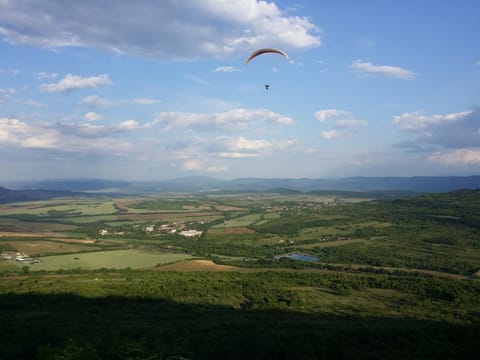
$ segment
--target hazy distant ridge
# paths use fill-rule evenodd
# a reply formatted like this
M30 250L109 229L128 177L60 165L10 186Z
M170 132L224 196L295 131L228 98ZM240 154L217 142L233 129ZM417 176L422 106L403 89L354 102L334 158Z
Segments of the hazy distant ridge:
M240 192L249 191L268 191L274 189L281 189L304 192L315 191L388 191L393 190L419 192L442 192L460 189L473 189L480 188L480 174L471 176L446 176L424 177L354 177L335 179L286 178L282 179L250 178L241 178L230 180L223 180L211 177L201 176L185 177L167 180L143 182L133 182L114 180L92 179L65 179L42 181L36 181L13 184L9 187L23 190L39 189L55 191L105 191L127 193L170 192L193 192L234 191Z

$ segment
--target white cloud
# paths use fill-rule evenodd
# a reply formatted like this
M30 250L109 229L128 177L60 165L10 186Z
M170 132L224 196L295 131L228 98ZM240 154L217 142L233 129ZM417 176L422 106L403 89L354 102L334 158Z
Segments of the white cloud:
M211 72L214 72L229 73L241 71L239 69L232 66L221 66L219 67L218 67Z
M157 115L151 125L162 126L164 130L175 130L173 129L204 131L217 132L221 130L247 130L252 124L257 125L262 123L272 125L293 125L294 121L290 118L268 110L262 109L251 110L240 108L218 113L203 114L197 113L173 112L164 112Z
M11 43L24 44L47 48L56 48L72 46L91 47L121 54L127 54L160 59L179 59L218 58L243 54L260 47L277 47L291 49L317 46L321 44L318 27L305 17L292 16L278 8L274 2L251 0L186 0L182 1L170 0L141 0L134 2L123 0L108 2L89 0L78 2L55 2L54 6L49 2L39 2L35 0L0 1L0 34Z
M320 134L321 137L325 139L330 140L339 137L339 135L338 131L334 130L329 130L325 131L322 131Z
M335 109L326 109L324 110L320 110L315 113L315 117L318 121L323 122L324 122L332 118L335 118L341 116L349 116L351 113L348 111L341 110Z
M234 159L259 157L268 153L275 149L279 149L279 144L262 139L251 140L241 136L236 137L232 136L219 136L210 143L208 147L208 152L210 156L214 156L222 158L230 158Z
M449 165L462 164L471 165L476 164L480 165L480 150L476 149L456 149L456 150L444 152L435 152L430 155L429 159L436 162L443 163Z
M129 131L138 129L140 127L139 123L135 120L127 120L120 122L117 126L117 128L121 130L125 130Z
M84 120L89 121L97 121L102 119L103 117L102 115L95 112L88 112L83 116Z
M64 78L57 83L43 84L41 87L42 91L49 92L60 92L64 93L79 89L91 87L95 87L103 85L107 85L112 82L106 74L84 78L78 75L67 74Z
M54 130L48 129L44 129L30 125L15 118L0 118L0 145L15 146L30 148L50 148L55 147L58 140L58 135Z
M131 144L125 141L115 138L114 136L136 128L134 122L123 122L113 126L94 125L87 123L82 124L62 123L28 123L15 118L0 118L0 146L27 148L47 149L70 152L106 152L110 154L131 150ZM101 137L101 141L97 140Z
M96 95L91 95L84 97L79 103L80 105L84 105L93 108L104 108L110 106L111 106L111 102L108 100L100 97Z
M254 158L259 156L260 155L256 153L240 152L236 152L232 151L230 152L220 152L216 154L218 156L222 158L242 159L243 158Z
M160 103L160 100L149 98L136 98L134 101L135 103L143 105L151 105L155 104Z
M417 76L415 73L409 70L400 67L387 65L375 65L369 62L364 62L360 60L357 60L352 63L351 68L356 72L365 73L378 74L389 77L405 79L413 79Z
M335 109L326 109L324 110L320 110L315 113L315 118L322 123L327 123L330 128L329 130L325 130L320 133L320 135L322 138L330 140L354 134L352 131L347 131L359 127L367 126L368 125L367 121L355 119L350 111Z
M470 111L462 111L464 112L453 113L442 115L436 115L426 116L419 112L405 113L393 117L393 123L402 129L407 130L413 130L424 129L428 127L433 124L436 124L448 122L454 122L459 120L473 113Z
M475 149L480 147L480 110L477 108L471 111L465 111L447 114L425 115L420 112L405 113L394 117L392 121L398 128L415 136L405 141L395 144L395 147L401 148L411 152L440 152L435 158L449 158L443 156L443 149L450 149L447 151L459 150L462 155L466 149Z

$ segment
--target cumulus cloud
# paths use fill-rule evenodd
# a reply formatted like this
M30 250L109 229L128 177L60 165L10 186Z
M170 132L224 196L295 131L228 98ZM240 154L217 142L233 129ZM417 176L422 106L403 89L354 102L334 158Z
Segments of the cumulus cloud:
M112 105L110 101L106 99L102 98L97 95L91 95L84 97L79 103L80 105L84 105L91 108L103 108L108 107Z
M232 66L221 66L216 68L211 72L229 73L241 71L239 69Z
M404 79L408 80L413 79L417 76L414 72L400 67L387 65L375 65L369 62L364 62L360 60L356 60L350 65L351 69L355 72L371 74L378 74L383 76Z
M4 145L31 148L54 148L58 142L58 136L57 132L51 129L46 129L36 126L30 125L15 118L0 118L0 146Z
M320 136L325 139L330 140L339 137L339 132L336 130L328 130L324 131L321 131Z
M75 46L91 47L121 54L127 54L160 59L180 59L219 58L244 54L253 49L270 46L291 49L298 49L319 46L321 42L319 28L306 17L293 16L282 10L273 2L253 0L186 0L182 1L170 0L157 1L153 0L141 0L134 2L123 0L108 2L89 0L78 2L56 2L54 6L49 2L39 2L35 0L17 0L15 1L0 1L0 35L10 42L48 48Z
M262 123L270 125L275 125L279 126L286 125L293 125L294 121L290 118L266 109L256 109L252 110L240 108L229 110L224 112L207 114L199 113L173 112L164 112L157 115L151 125L156 126L161 126L165 130L173 130L177 129L184 130L212 132L217 132L221 130L246 130L253 124L257 125Z
M332 118L335 118L341 116L349 116L351 113L348 111L341 110L335 109L326 109L324 110L320 110L315 113L315 117L318 121L323 122L324 122Z
M139 128L141 128L140 127L139 123L135 120L126 120L121 122L117 125L117 127L118 129L123 130L135 130Z
M138 123L130 121L121 122L118 124L108 126L100 125L94 125L87 123L80 124L72 123L30 123L14 118L0 118L0 146L27 148L50 149L69 152L122 151L130 149L131 145L127 142L116 138L116 134L120 134L129 131L137 129ZM101 141L97 140L101 137Z
M272 156L277 156L281 151L285 151L289 153L298 145L298 140L294 139L278 140L253 139L242 136L229 136L223 135L212 138L202 137L190 137L185 139L185 141L177 142L164 147L163 154L168 154L169 159L176 159L183 169L190 170L198 170L210 172L217 172L229 170L228 164L241 160L250 159L260 161L264 158Z
M472 164L480 165L480 149L458 149L453 151L441 152L435 152L430 155L430 160L441 163L448 164L459 164L474 165Z
M337 138L343 137L348 135L352 135L355 128L367 126L369 124L363 120L355 119L353 115L350 111L335 109L326 109L315 112L315 118L322 123L329 125L330 129L322 131L320 134L321 137L325 139L330 140Z
M393 117L393 123L400 128L406 130L414 130L425 129L435 124L439 124L443 123L459 121L472 113L472 111L465 111L461 112L453 113L441 115L440 114L427 116L428 115L424 115L420 112L405 113Z
M111 80L109 78L106 74L84 78L78 75L67 74L64 78L57 83L43 84L40 87L42 91L49 92L58 92L65 93L70 92L76 89L79 89L111 84Z
M181 165L182 170L195 171L203 171L215 173L224 172L228 171L229 167L223 164L214 164L210 163L208 159L192 159L184 161Z
M464 111L455 113L430 115L425 115L420 112L406 113L393 117L393 124L403 131L414 136L407 141L402 142L395 144L395 146L409 152L422 152L431 154L427 157L432 161L447 164L477 164L479 159L480 137L480 111L478 108L471 111Z
M102 119L103 117L102 115L95 112L88 112L83 116L84 120L89 121L97 121Z
M275 147L274 143L262 139L250 140L244 137L221 136L216 138L214 142L210 146L208 151L216 156L226 158L248 158L260 156L260 154L270 151Z

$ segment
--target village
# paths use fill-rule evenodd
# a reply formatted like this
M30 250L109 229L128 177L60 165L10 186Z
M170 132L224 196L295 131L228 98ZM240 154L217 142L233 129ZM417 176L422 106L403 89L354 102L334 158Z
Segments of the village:
M301 201L290 205L272 206L266 206L263 208L265 212L280 212L293 211L314 210L318 210L326 208L336 207L338 205L334 202L319 202L305 201Z
M147 234L155 235L170 234L178 234L186 238L194 238L202 236L203 231L192 229L186 229L186 225L183 223L178 224L175 222L171 224L154 225L150 224L145 226L143 225L134 225L134 228L142 227L142 231ZM99 230L99 235L104 236L111 234L120 236L125 235L125 231L116 231L112 232L107 229L103 228ZM200 222L200 224L204 225L204 222Z
M14 260L20 263L25 264L30 264L39 263L41 259L33 258L29 257L27 254L19 252L11 251L5 251L0 254L0 259L5 260Z

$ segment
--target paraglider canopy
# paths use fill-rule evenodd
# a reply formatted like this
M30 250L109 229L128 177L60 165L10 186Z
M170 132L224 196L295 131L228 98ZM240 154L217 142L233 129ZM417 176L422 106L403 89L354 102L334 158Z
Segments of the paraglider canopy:
M264 85L266 90L269 90L270 85L268 84L266 84Z
M289 62L289 58L288 56L284 51L272 48L265 48L255 51L249 55L245 62L245 64L249 63L252 59L260 55L267 53L275 53L284 56Z

